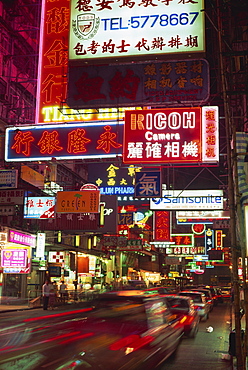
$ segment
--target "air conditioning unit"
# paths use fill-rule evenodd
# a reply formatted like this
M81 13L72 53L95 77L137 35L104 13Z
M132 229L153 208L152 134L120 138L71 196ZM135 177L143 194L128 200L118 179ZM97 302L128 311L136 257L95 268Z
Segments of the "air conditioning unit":
M7 94L0 94L0 101L3 102L8 102L9 98Z

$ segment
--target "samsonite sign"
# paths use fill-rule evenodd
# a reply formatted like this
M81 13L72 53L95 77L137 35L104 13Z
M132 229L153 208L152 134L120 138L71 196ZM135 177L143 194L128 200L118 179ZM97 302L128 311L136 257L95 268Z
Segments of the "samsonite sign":
M218 209L223 209L223 190L164 190L162 198L150 198L150 210L183 210L193 209L197 210Z

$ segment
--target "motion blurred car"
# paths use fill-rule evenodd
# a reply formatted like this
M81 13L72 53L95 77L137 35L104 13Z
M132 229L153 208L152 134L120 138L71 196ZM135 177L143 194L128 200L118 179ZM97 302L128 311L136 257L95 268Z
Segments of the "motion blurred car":
M162 298L158 296L150 296L144 291L130 292L124 291L106 293L102 295L94 303L95 309L88 317L90 330L95 331L95 341L92 337L92 345L87 345L86 341L83 349L86 354L84 358L89 360L94 369L130 369L156 368L160 364L174 352L179 344L183 331L180 321L173 315ZM102 341L101 336L107 333L108 340ZM101 367L98 367L98 359L101 358ZM92 364L92 358L96 360Z
M213 286L206 286L207 289L210 289L212 295L214 306L218 305L218 303L222 303L223 302L221 294L221 289L217 287Z
M192 291L182 291L177 294L181 296L186 296L192 299L194 303L194 307L196 311L197 311L201 321L205 321L208 319L209 315L210 306L207 304L205 295L203 293L196 291Z
M231 299L231 287L227 286L228 287L221 287L222 300L223 299L225 301L227 301Z
M67 320L59 326L59 330L53 331L52 326L45 324L42 320L40 331L37 326L38 341L27 341L25 345L25 353L21 354L21 347L19 351L14 348L9 350L7 345L1 354L0 363L0 369L8 370L12 368L13 360L18 357L18 364L29 361L29 370L47 369L52 370L78 369L111 370L131 370L156 369L170 356L175 352L183 334L183 328L178 319L170 311L162 297L158 296L148 296L141 291L130 291L105 292L92 302L92 309L85 312L85 317Z
M165 295L164 298L171 312L176 315L179 320L180 318L180 322L184 327L184 334L191 338L195 337L198 331L200 318L197 312L194 307L194 303L192 299L186 296L172 295Z
M163 287L156 287L152 288L144 289L144 293L147 294L156 295L156 294L158 295L169 294L170 292L167 288Z
M192 289L192 291L198 291L204 293L205 297L206 297L206 301L209 306L209 312L211 312L212 311L214 306L214 302L210 289L199 287Z

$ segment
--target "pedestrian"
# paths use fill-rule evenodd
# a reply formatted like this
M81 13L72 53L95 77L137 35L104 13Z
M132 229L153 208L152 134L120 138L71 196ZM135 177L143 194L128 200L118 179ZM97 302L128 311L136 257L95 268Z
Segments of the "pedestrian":
M62 300L63 303L65 303L67 297L67 293L66 289L67 287L65 283L63 282L65 281L61 281L60 290L60 296Z
M55 302L55 298L56 300L55 296L55 292L53 288L53 286L50 290L49 295L49 306L51 310L54 310Z
M50 291L50 287L49 280L45 280L45 282L42 287L43 304L43 310L47 310L48 309L49 299Z

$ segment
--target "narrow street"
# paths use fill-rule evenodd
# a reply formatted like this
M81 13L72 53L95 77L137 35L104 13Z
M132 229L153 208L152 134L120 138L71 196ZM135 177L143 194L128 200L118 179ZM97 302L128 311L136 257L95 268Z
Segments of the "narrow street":
M230 319L229 304L220 304L209 314L209 319L205 322L200 322L199 331L194 339L188 338L183 338L183 339L174 358L169 359L162 368L162 370L208 370L213 369L217 370L232 369L232 365L231 361L223 360L223 355L228 355L229 341L229 327ZM214 328L211 333L206 330L210 327Z

